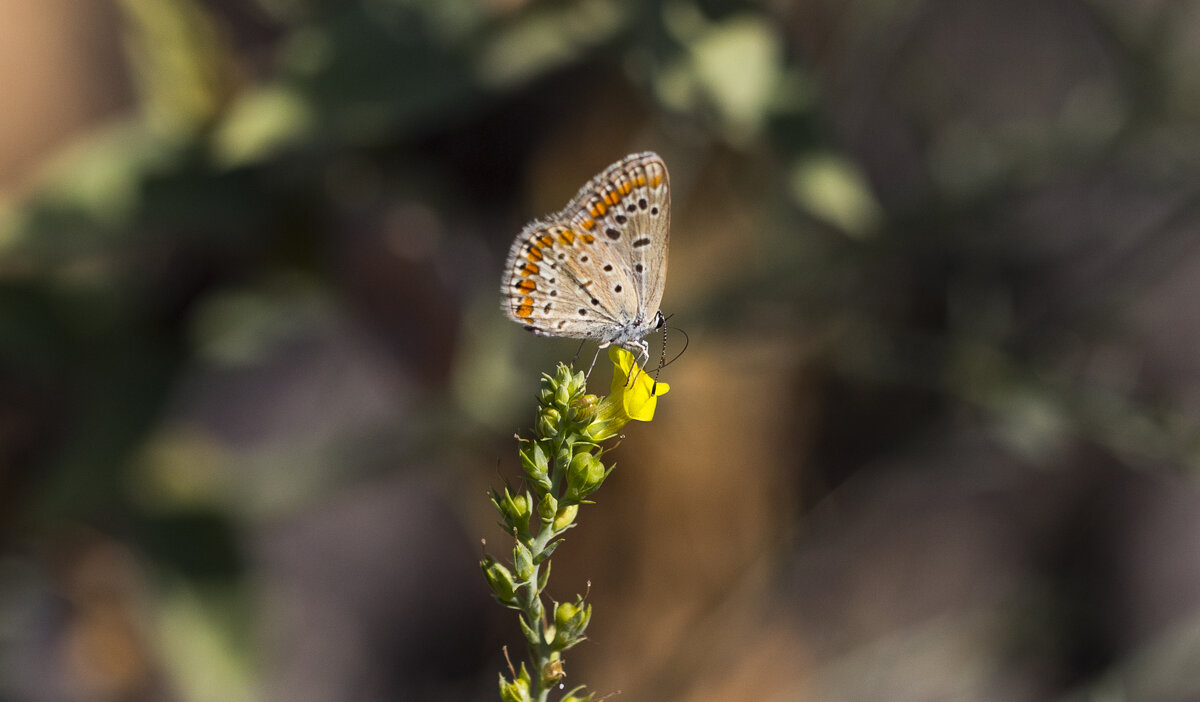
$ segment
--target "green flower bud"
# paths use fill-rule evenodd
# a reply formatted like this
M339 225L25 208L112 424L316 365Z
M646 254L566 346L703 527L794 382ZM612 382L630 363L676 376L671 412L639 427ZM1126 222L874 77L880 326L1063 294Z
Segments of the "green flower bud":
M539 504L538 509L539 515L543 522L552 522L558 510L558 502L554 495L547 493L543 497Z
M509 681L504 677L503 673L499 674L499 691L502 702L530 702L531 698L529 691L530 683L527 672L524 669L523 663L521 673L514 681Z
M560 411L554 408L550 408L542 411L538 416L536 430L539 436L543 438L551 437L557 435L561 422L562 417Z
M590 424L597 418L599 399L596 395L587 394L582 396L572 403L568 416L571 421L580 426L585 427Z
M567 478L568 486L567 497L573 501L581 500L599 488L606 476L605 468L598 458L590 452L581 452L572 459L567 471Z
M555 379L547 375L543 374L540 384L538 398L539 404L543 407L550 407L554 401L557 385Z
M557 648L564 649L568 648L579 642L580 638L590 621L592 610L591 605L586 605L581 598L577 598L576 603L559 603L556 607L554 613L555 625L558 633L558 637L555 643Z
M568 406L570 402L571 396L570 388L568 383L562 383L557 386L554 401L555 407L561 410L565 410Z
M554 613L554 621L557 628L564 628L573 616L581 610L577 604L567 602L555 604Z
M512 495L506 486L503 495L492 490L491 500L507 526L510 530L516 528L520 534L527 534L529 529L529 522L532 511L532 502L528 494L520 494Z
M556 368L556 378L558 384L566 387L570 396L574 396L580 392L586 379L582 372L573 373L570 367L560 363Z
M552 523L552 528L558 531L565 529L572 524L578 513L578 504L571 504L560 507L556 514Z
M517 580L523 582L528 580L534 574L534 566L530 550L522 543L519 540L514 547L513 556L514 569Z
M530 513L530 500L526 495L520 494L511 496L510 500L513 512L519 517L528 517Z
M480 563L483 573L495 597L504 605L517 606L514 580L510 572L504 565L497 562L488 555Z
M524 442L519 452L522 468L541 495L551 488L551 484L548 476L549 468L549 459L540 442Z

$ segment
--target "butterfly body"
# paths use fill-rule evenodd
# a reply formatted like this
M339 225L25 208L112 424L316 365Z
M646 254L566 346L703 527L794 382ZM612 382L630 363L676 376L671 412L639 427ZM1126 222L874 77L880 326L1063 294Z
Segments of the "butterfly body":
M664 323L659 307L665 282L670 222L669 174L662 159L651 151L630 155L614 163L583 186L562 212L528 224L514 240L505 265L502 287L502 305L508 317L538 335L597 340L602 347L614 344L646 356L648 348L641 338Z

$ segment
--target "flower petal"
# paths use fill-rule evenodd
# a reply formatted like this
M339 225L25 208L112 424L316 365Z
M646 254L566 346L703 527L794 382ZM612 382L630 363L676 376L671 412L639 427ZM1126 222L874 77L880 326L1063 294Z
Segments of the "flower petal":
M618 395L624 414L630 419L641 421L652 421L654 414L658 396L666 394L670 390L669 384L655 381L647 371L635 365L635 356L627 350L612 346L609 351L610 360L614 363L614 374L610 389L611 394ZM632 384L630 380L631 374L633 378Z

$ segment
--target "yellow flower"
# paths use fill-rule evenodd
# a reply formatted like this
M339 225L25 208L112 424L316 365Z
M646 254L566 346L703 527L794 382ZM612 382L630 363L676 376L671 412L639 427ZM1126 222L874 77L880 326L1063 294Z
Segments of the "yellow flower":
M670 389L668 384L656 381L643 369L635 365L635 355L623 349L612 346L609 350L609 357L615 367L609 395L600 401L595 419L585 430L586 436L593 441L603 441L616 436L621 428L631 420L649 421L653 419L658 397L667 393Z
M658 396L664 395L671 389L667 383L657 382L643 369L635 365L635 356L624 348L610 347L608 355L614 366L614 373L610 388L610 398L618 399L624 415L629 419L648 422L653 419ZM630 379L631 372L634 377L631 384Z

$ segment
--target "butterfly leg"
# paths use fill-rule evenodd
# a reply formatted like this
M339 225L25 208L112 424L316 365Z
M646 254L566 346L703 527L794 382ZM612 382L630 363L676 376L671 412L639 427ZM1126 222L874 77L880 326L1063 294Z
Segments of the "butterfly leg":
M600 350L607 347L610 344L605 343L598 345L596 352L588 369L585 374L585 380L590 378L590 374L598 358ZM582 343L581 348L582 350Z
M634 341L624 345L623 348L635 354L634 372L628 378L627 387L632 387L637 377L638 373L642 372L644 364L648 361L649 355L649 351L648 342L644 340Z
M581 353L586 342L586 340L581 340L580 344L568 365L574 368L574 363L578 360ZM593 364L594 366L595 359L593 359ZM589 370L590 373L590 367Z

